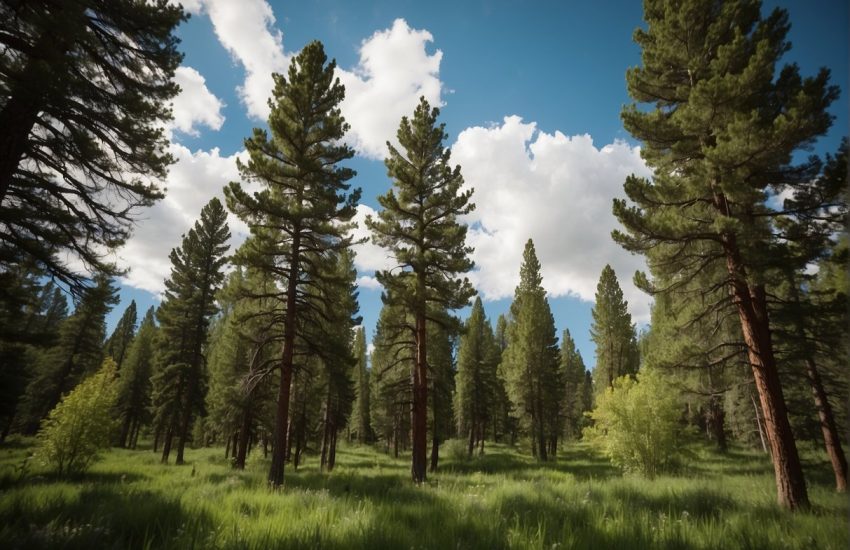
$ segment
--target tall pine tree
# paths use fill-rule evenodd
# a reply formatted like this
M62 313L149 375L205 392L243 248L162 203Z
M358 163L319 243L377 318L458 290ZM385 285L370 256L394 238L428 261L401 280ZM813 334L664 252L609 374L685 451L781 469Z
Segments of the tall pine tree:
M157 313L160 324L160 356L161 369L154 378L155 427L163 437L162 463L168 461L173 439L177 438L176 464L184 463L184 449L189 437L192 424L197 416L205 413L205 399L208 376L204 351L211 317L219 311L214 296L225 278L222 269L227 260L226 253L230 236L224 206L214 197L201 211L200 218L184 236L180 247L173 249L170 256L172 265L170 278L166 282L166 289L163 302Z
M615 273L611 266L606 264L601 274L597 289L592 315L591 337L596 346L596 365L594 371L594 378L597 383L596 393L602 393L608 387L613 387L613 381L618 377L629 374L633 375L637 372L639 361L636 333L630 315L627 310L628 305L624 298Z
M508 395L512 405L514 415L519 419L521 429L530 437L533 454L543 462L555 453L560 428L557 422L562 398L562 382L559 377L557 340L553 318L542 282L540 266L533 243L530 238L525 245L520 273L520 282L516 289L510 311L511 319L507 329L507 346L502 357L502 363Z
M327 276L315 261L318 256L350 247L351 239L347 234L360 194L359 189L350 193L347 181L355 175L355 171L338 165L353 156L354 151L340 141L349 127L338 109L346 91L335 76L335 60L328 63L322 44L316 41L306 45L290 64L288 76L274 75L275 85L268 124L272 134L271 140L265 130L255 129L252 137L244 141L250 158L248 163L238 165L243 178L261 183L263 191L249 195L239 183L233 182L225 190L229 208L251 227L251 237L235 256L235 263L260 270L280 280L283 289L278 295L283 307L284 338L280 364L281 371L272 457L268 478L270 484L277 489L283 482L289 406L295 348L304 344L304 324L320 315L318 302L310 296L309 287Z
M634 36L642 51L642 65L630 69L626 75L629 94L640 104L626 107L621 115L627 130L643 143L642 156L653 170L653 182L634 176L627 178L624 189L633 206L622 200L614 201L614 212L627 231L614 231L614 238L632 252L658 251L648 264L653 275L679 273L673 283L655 289L642 276L636 281L648 291L670 293L715 262L724 265L725 277L710 284L728 287L730 301L705 306L714 311L730 302L739 319L759 397L774 466L779 504L792 510L807 505L808 496L774 355L764 276L779 243L773 241L765 207L766 192L778 186L794 187L811 180L813 165L792 166L793 154L827 131L833 119L826 109L838 95L825 68L814 78L801 78L797 65L786 65L777 71L777 65L789 49L787 12L778 8L763 18L759 0L724 2L716 0L647 0L644 4L645 29L636 30ZM700 249L701 242L717 245L717 252Z
M126 353L135 335L137 319L137 310L135 301L133 299L118 322L113 332L107 340L105 346L105 354L112 357L116 364L116 369L120 372Z
M151 381L153 370L154 345L156 340L157 328L155 321L155 310L153 306L146 312L137 333L128 347L122 369L119 374L118 393L116 407L121 427L118 444L122 447L135 449L141 427L150 421Z
M356 397L353 409L353 417L350 423L351 430L359 443L367 443L372 441L372 430L370 416L370 383L369 379L370 373L367 367L367 353L364 328L360 327L355 330L354 345L354 355L356 360L355 385Z
M439 109L431 107L423 96L411 119L402 118L397 135L404 154L387 142L390 155L385 161L389 176L393 181L393 189L378 198L382 208L376 219L367 218L366 224L371 229L375 243L392 251L398 268L377 272L376 277L386 290L382 296L385 303L401 306L413 317L413 335L416 347L415 364L412 374L412 479L419 484L426 479L426 462L428 398L427 322L430 314L435 322L451 325L450 318L441 312L465 306L475 293L467 278L460 279L457 275L469 271L474 265L468 257L472 250L465 245L467 227L456 219L472 211L475 205L470 202L472 190L461 191L463 180L459 166L450 167L450 149L442 147L446 136L443 124L437 125Z

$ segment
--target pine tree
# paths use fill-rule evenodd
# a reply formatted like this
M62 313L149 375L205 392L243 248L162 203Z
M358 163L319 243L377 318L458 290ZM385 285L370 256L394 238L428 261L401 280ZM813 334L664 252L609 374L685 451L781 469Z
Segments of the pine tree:
M583 415L586 410L584 406L582 391L585 380L585 366L583 359L572 338L569 330L565 330L562 336L561 343L559 368L564 385L563 409L562 414L564 418L565 436L570 439L575 439L580 435L583 424Z
M412 382L410 374L413 368L415 353L415 344L408 328L408 317L400 306L384 304L380 312L373 340L374 350L371 355L370 388L371 405L370 414L374 431L377 439L384 442L385 450L389 454L391 446L396 458L401 448L406 448L410 429Z
M628 304L625 300L614 270L607 264L601 273L595 298L595 304L592 311L593 322L591 328L591 337L596 346L596 365L594 371L594 377L598 385L596 390L599 394L607 387L612 387L613 380L628 374L633 375L637 372L639 361L635 328L627 310Z
M149 409L151 401L151 379L153 371L154 344L156 340L157 330L155 319L155 310L152 306L146 313L140 325L137 333L128 347L124 364L119 376L118 391L116 406L121 426L118 442L119 446L126 448L136 448L140 427L150 421Z
M482 446L488 422L495 422L497 390L496 370L500 354L489 322L486 318L480 298L476 298L469 317L465 324L459 347L454 409L456 417L458 435L468 439L468 455L471 456L474 448L479 442Z
M515 415L519 419L521 428L529 435L534 455L540 460L544 461L554 454L560 429L557 420L560 410L562 382L558 370L558 352L554 321L542 282L540 267L533 243L530 238L525 245L519 283L510 310L511 320L507 328L507 345L502 358L506 387Z
M429 471L433 473L437 471L439 463L439 451L441 443L454 433L454 426L453 395L455 391L455 363L454 350L456 342L456 336L444 325L430 321L427 325L428 334L429 390L431 408L429 412L429 419L431 435L431 447Z
M295 348L304 344L305 333L300 329L308 318L318 317L317 302L309 297L308 286L326 276L313 260L318 256L348 248L352 239L347 235L360 193L359 189L350 193L347 181L355 175L355 171L338 165L353 156L353 150L339 142L349 128L338 108L346 92L335 76L335 60L328 63L322 44L316 40L307 45L291 62L287 78L276 74L268 126L273 136L270 140L265 130L257 129L245 143L250 159L248 163L238 165L243 178L260 182L265 188L252 196L245 192L239 183L231 183L225 190L229 208L251 227L251 238L239 251L234 260L237 264L253 267L281 280L283 291L277 295L283 303L284 339L280 364L281 371L272 457L268 479L273 488L279 487L283 480L289 406Z
M170 118L169 102L180 89L171 79L182 59L174 31L185 16L179 6L163 1L154 2L81 0L64 2L37 1L0 3L0 41L4 54L0 59L0 178L0 264L4 266L30 259L78 293L88 285L85 275L74 269L65 257L77 258L89 271L115 274L115 266L107 262L107 255L129 237L135 208L149 206L164 195L158 186L173 159L167 151L163 123Z
M354 415L351 423L352 429L358 442L362 444L372 442L372 430L370 416L370 383L369 379L370 373L367 367L367 352L365 338L365 330L362 326L355 330L354 345L354 355L357 361L355 379L356 398L353 409Z
M103 358L103 343L105 335L105 317L117 302L116 288L108 277L99 274L95 279L96 285L88 288L77 302L74 313L61 324L56 344L41 354L36 369L36 373L28 385L22 405L22 425L24 433L31 434L36 432L39 423L67 392L71 391L85 376L94 372L101 365Z
M107 340L105 346L105 354L112 357L116 363L116 367L120 372L124 359L125 355L133 339L136 329L137 317L136 302L132 300L117 324L112 334Z
M173 438L177 437L177 465L184 462L183 454L194 418L205 413L204 403L208 378L204 353L210 319L218 310L214 297L224 278L222 269L227 260L226 253L230 236L224 208L218 198L213 198L201 211L200 218L183 238L180 247L172 250L170 257L172 265L170 277L167 281L163 302L157 313L160 324L161 345L159 359L162 367L153 380L154 389L155 425L163 436L162 463L168 462Z
M808 504L807 492L774 356L764 276L779 243L773 241L764 198L772 185L794 187L812 179L813 164L793 165L793 153L827 131L833 119L826 109L838 95L825 68L814 78L802 78L796 65L776 66L791 46L786 39L789 28L787 13L779 8L762 18L759 0L732 2L693 0L672 3L668 0L649 0L643 5L647 28L635 31L635 39L642 49L642 65L627 71L628 92L636 102L652 105L650 109L629 106L621 113L626 129L644 144L640 153L654 171L653 182L633 176L626 179L625 192L635 207L616 199L613 210L627 232L614 231L614 238L629 250L640 253L657 250L649 266L653 275L679 273L675 283L654 289L642 276L636 282L654 292L676 292L677 286L717 261L725 266L726 275L711 285L725 285L730 293L726 301L705 306L715 312L726 306L737 312L757 388L773 460L779 504L792 510ZM717 250L699 251L700 243L716 244Z
M416 347L415 366L412 372L412 478L417 484L426 480L427 411L428 395L427 362L427 322L429 314L464 307L475 292L468 280L456 278L460 274L468 271L474 266L468 257L472 250L465 245L466 227L456 219L472 211L474 206L470 201L472 190L460 191L463 181L459 166L450 167L450 149L442 147L446 136L443 123L437 126L438 108L431 108L423 96L411 119L402 117L397 136L405 154L388 143L390 155L385 161L389 176L393 181L393 189L378 198L382 208L377 219L367 218L366 225L371 229L374 242L392 252L401 269L378 271L376 277L386 290L382 296L384 303L402 306L413 316L413 335ZM451 324L447 317L441 316L436 322Z

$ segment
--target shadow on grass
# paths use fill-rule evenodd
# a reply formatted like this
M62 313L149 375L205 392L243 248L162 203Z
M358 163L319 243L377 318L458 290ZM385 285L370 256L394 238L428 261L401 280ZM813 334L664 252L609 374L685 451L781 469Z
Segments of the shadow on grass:
M624 510L647 510L657 514L663 513L673 518L680 517L684 514L690 517L701 519L718 518L725 512L736 511L740 506L728 495L705 488L686 489L670 491L663 494L649 494L633 489L617 487L611 491L612 496L621 501Z
M133 548L137 547L164 548L204 547L196 543L215 527L210 519L204 512L184 510L178 498L166 498L152 491L130 489L117 484L83 488L76 496L61 493L40 495L36 493L15 495L8 499L0 511L0 546L7 548Z
M611 465L609 461L601 457L590 454L586 449L566 449L559 452L555 461L539 462L528 456L516 454L513 450L497 447L484 455L465 460L448 460L441 467L442 471L460 474L465 474L477 472L489 474L502 474L519 479L533 478L542 471L551 471L571 474L579 479L620 477L622 475L619 469Z

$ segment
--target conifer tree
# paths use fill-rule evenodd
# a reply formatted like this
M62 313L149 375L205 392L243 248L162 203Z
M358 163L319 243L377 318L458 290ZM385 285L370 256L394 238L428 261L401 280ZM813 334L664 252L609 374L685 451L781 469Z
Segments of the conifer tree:
M431 435L431 446L429 472L437 472L439 461L439 451L441 443L454 433L453 395L455 391L455 363L454 350L456 343L456 335L451 332L444 325L433 322L427 324L428 336L429 387L430 403L429 419Z
M173 159L167 151L163 125L170 117L169 101L180 91L172 77L181 60L174 29L186 18L180 6L161 0L156 2L75 0L69 1L35 0L0 4L0 116L0 265L6 266L30 259L79 294L88 284L87 277L68 263L66 257L76 258L88 271L115 274L115 266L106 261L108 254L128 238L137 207L149 206L164 195L159 185Z
M38 424L59 401L64 394L70 391L87 375L97 370L103 360L103 345L105 334L105 317L117 301L116 289L108 276L100 275L95 277L95 286L89 287L78 300L74 313L61 323L56 344L40 356L34 377L30 381L22 405L22 424L24 433L32 434L37 430Z
M154 345L156 340L157 329L155 321L155 310L153 306L146 312L137 333L128 347L124 364L119 375L118 392L116 407L121 425L118 441L119 446L126 448L135 448L141 427L150 421L151 381L153 370Z
M494 421L496 410L496 371L500 354L490 324L485 315L481 299L476 297L469 317L465 324L459 347L455 399L454 406L459 436L468 438L468 455L471 456L476 443L483 442L487 424Z
M163 437L162 463L168 462L173 438L177 437L176 464L182 464L184 451L194 419L205 412L204 404L208 376L204 352L210 319L218 310L214 297L224 278L222 269L227 260L226 253L230 236L224 206L214 197L201 211L200 218L183 238L181 245L170 253L172 264L170 278L165 282L166 289L163 302L156 314L160 323L161 346L159 350L161 369L153 379L154 391L155 423Z
M812 179L814 163L793 166L793 153L827 131L833 119L826 109L838 95L825 68L814 78L802 78L796 65L776 67L789 49L787 12L778 8L763 18L759 0L743 0L738 2L649 0L643 5L647 28L637 30L634 36L642 51L642 64L627 71L628 90L633 99L652 108L626 107L621 115L627 130L643 143L642 156L654 171L652 182L633 176L626 179L625 190L634 207L621 200L614 201L614 212L627 231L614 231L614 238L632 252L658 251L649 266L653 275L678 273L678 278L669 285L653 289L645 278L638 277L639 286L658 292L671 292L716 261L725 266L726 275L711 285L726 285L730 295L720 303L705 306L715 311L729 304L737 314L756 385L774 465L779 505L793 509L808 505L807 491L777 369L772 339L764 275L780 243L773 242L765 202L767 189L796 186ZM716 244L716 250L699 250L701 243Z
M107 340L105 346L105 354L112 357L116 364L117 371L121 370L125 355L133 339L136 330L137 316L136 304L133 299L119 320L113 332Z
M439 109L431 107L423 96L411 119L402 117L397 136L404 153L387 143L390 155L385 161L389 176L393 181L393 189L378 198L382 208L376 219L367 218L366 224L371 230L375 243L392 251L399 268L377 272L376 277L386 290L382 296L384 303L401 306L413 317L413 336L416 348L415 365L412 374L412 477L414 482L421 483L426 479L426 460L428 400L427 322L430 314L434 316L433 321L449 325L453 323L441 312L464 307L475 292L467 278L459 279L458 275L468 271L474 266L468 257L472 250L465 245L467 227L456 219L472 211L475 205L470 202L472 190L461 191L463 180L459 166L450 167L450 149L442 147L446 136L443 124L437 125Z
M596 365L594 371L594 378L597 383L596 393L601 393L607 387L612 387L613 380L627 374L634 375L638 370L639 359L635 329L615 273L610 265L606 265L601 273L595 298L595 304L592 311L593 322L591 328L591 337L596 346Z
M338 108L346 92L335 75L335 60L328 63L322 44L316 40L307 45L292 61L287 77L274 75L275 84L268 123L272 136L262 129L255 129L252 137L245 141L249 162L238 166L243 178L259 182L264 190L250 196L238 182L231 183L225 190L229 208L251 227L251 237L234 258L237 264L258 269L280 280L283 291L277 294L283 308L284 340L281 353L279 386L272 458L268 479L271 486L278 488L283 480L289 406L295 348L306 344L304 331L300 329L308 318L318 318L318 301L310 298L308 287L326 277L315 261L318 256L348 248L352 242L348 233L360 194L359 188L350 193L347 181L355 175L355 171L338 165L353 156L354 151L340 142L348 127ZM318 343L309 343L315 349Z
M558 419L562 397L562 384L558 369L558 352L554 321L542 282L540 267L533 243L530 238L525 245L520 273L520 282L516 289L510 312L511 320L507 328L507 345L502 358L506 387L515 415L520 421L521 428L529 435L534 455L540 460L545 461L554 453L560 428L551 418Z
M358 443L367 443L372 441L372 432L370 416L370 383L369 379L370 373L367 367L367 352L365 338L365 330L362 326L355 330L354 345L354 356L357 361L355 377L355 383L356 397L353 409L354 416L351 423L352 428Z
M583 387L585 380L585 367L582 356L576 347L575 342L572 338L569 330L565 330L562 335L559 359L559 367L564 385L563 412L565 432L567 438L577 438L581 433L583 415L586 410L584 406L583 394Z

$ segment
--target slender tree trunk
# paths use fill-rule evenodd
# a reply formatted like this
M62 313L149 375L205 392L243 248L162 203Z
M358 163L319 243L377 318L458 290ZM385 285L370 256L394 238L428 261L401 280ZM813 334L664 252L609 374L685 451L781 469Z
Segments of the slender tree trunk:
M792 510L808 506L808 497L800 461L790 424L775 361L769 327L764 288L759 285L750 286L745 282L744 271L739 259L733 236L727 236L727 240L734 241L727 248L727 264L734 298L738 309L743 335L754 377L764 419L764 426L770 448L774 467L778 501L781 506Z
M177 445L176 464L180 465L184 464L184 453L185 445L188 439L188 435L191 417L191 412L188 410L189 406L187 403L187 410L185 410L181 416Z
M128 448L128 439L130 434L131 426L133 419L129 413L125 418L124 422L122 423L122 427L119 439L119 446L123 448Z
M328 472L332 471L335 466L335 461L337 441L337 430L335 424L331 434L331 441L329 453L328 464Z
M236 459L234 467L241 470L244 470L247 456L248 444L250 434L251 420L251 416L247 411L243 411L241 424L238 439L238 445L236 455Z
M472 421L470 424L468 443L468 458L472 458L472 456L475 444L475 431L474 424Z
M326 399L325 412L323 424L320 465L320 470L324 471L327 465L330 440L329 433L331 408L330 389L329 387Z
M287 285L286 306L284 324L284 339L282 352L281 375L277 404L275 428L275 444L272 455L272 459L268 477L269 484L276 489L283 483L285 462L286 430L288 422L288 417L294 353L296 312L296 295L299 272L300 230L296 225L291 251L289 277Z
M412 449L412 478L415 483L423 483L426 479L427 433L427 374L426 317L423 305L416 313L416 360L413 380ZM424 297L424 287L418 295ZM420 287L425 286L420 277Z
M225 460L229 459L230 457L232 439L229 435L226 439L225 458Z
M763 452L768 453L769 451L767 447L765 438L764 431L761 420L757 403L753 394L750 394L751 400L753 404L758 432Z
M162 452L161 463L167 464L171 449L173 436L173 421L167 429L163 444L163 448Z
M847 491L847 461L841 445L841 441L832 410L814 359L808 358L806 362L806 374L810 384L815 404L817 409L823 435L825 447L833 468L837 491L842 493Z
M134 420L133 426L131 430L131 447L134 451L136 449L141 425L141 422L137 416Z
M727 443L725 431L725 415L719 395L712 395L709 401L707 413L706 424L707 430L717 446L718 450L725 453L727 450Z

